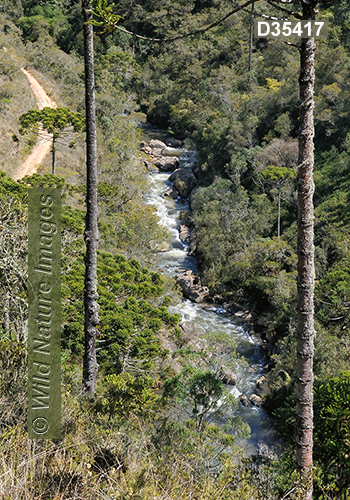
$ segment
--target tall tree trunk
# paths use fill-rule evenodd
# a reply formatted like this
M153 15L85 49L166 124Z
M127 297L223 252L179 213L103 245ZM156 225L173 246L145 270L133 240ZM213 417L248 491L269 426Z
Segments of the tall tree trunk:
M314 131L313 115L314 107L313 93L314 87L314 58L316 49L314 39L301 39L300 54L300 108L299 149L298 198L298 315L297 338L297 390L296 399L297 403L296 438L296 463L303 483L305 500L311 500L313 491L312 478L313 461L312 457L313 439L313 374L314 308L313 302L314 284L313 203L314 184L313 179L314 149L313 143ZM317 0L301 0L304 20L315 20Z
M279 183L278 188L278 229L278 238L280 238L280 216L281 198L281 183Z
M55 134L53 134L52 151L52 174L55 174L55 143Z
M82 0L84 24L84 45L85 79L86 125L87 165L87 186L86 203L87 207L84 237L86 245L85 268L84 303L85 313L85 347L83 365L83 393L96 393L96 376L97 372L96 345L97 326L99 322L98 311L99 307L97 303L98 296L97 291L97 261L98 227L97 184L97 152L96 129L95 94L94 71L93 38L93 26L86 23L92 19L90 1Z
M253 39L254 21L254 3L252 3L251 8L250 28L249 47L249 53L248 70L250 73L251 69L252 57Z

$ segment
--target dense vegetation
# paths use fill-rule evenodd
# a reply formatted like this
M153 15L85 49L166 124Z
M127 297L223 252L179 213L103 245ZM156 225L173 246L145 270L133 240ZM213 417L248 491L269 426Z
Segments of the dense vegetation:
M277 41L254 41L251 72L248 68L250 15L245 10L203 34L162 44L134 38L120 31L95 36L98 126L100 227L99 288L101 309L99 391L95 402L79 400L82 344L82 241L84 181L84 136L76 137L73 149L63 140L58 145L56 160L58 178L35 176L17 184L3 174L0 181L1 250L0 263L1 302L4 306L1 337L2 449L8 464L2 471L9 479L2 494L10 498L64 498L76 494L86 498L281 498L293 485L293 451L296 296L296 192L299 54L296 48ZM210 378L208 359L197 360L198 372L188 365L180 375L175 373L159 340L166 335L180 343L176 317L168 314L166 293L175 294L170 284L148 269L154 242L166 240L151 207L143 205L142 196L148 184L137 151L140 134L136 125L146 119L184 140L199 153L195 173L200 184L191 198L201 275L213 293L248 306L262 325L262 334L268 342L270 359L265 401L285 442L286 454L278 459L269 452L249 462L240 461L233 435L246 431L236 424L231 434L199 418L196 408L206 402L200 396L211 390L215 402L223 397L223 387ZM315 103L315 223L316 287L315 428L316 498L349 499L349 363L350 223L349 214L350 114L350 11L346 0L320 7L319 17L331 19L330 35L317 43ZM26 184L44 183L63 185L63 284L64 438L62 443L35 443L25 454L25 403L26 243ZM1 2L0 57L0 126L1 168L11 174L34 145L35 136L21 137L18 117L36 105L20 67L26 64L51 92L58 104L83 114L82 20L79 0L18 0ZM169 0L133 2L121 0L116 7L123 27L151 38L184 34L209 24L233 8L229 0ZM269 5L256 3L256 14L280 14ZM189 419L180 423L174 417L179 404L188 410ZM181 350L183 364L196 354ZM49 157L41 169L49 172Z

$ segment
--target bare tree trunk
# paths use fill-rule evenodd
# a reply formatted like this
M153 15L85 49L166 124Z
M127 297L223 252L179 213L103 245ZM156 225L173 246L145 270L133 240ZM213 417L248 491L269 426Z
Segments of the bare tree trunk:
M97 303L98 296L97 291L97 261L98 227L97 184L97 152L95 98L94 67L93 42L93 26L85 23L92 18L90 1L82 0L84 23L84 45L85 79L86 126L87 160L87 191L86 198L87 210L84 237L86 245L85 268L84 303L85 313L85 347L83 365L83 377L82 388L84 393L96 393L96 386L97 363L96 356L96 344L97 326L99 322L98 311L99 307Z
M254 20L254 3L252 3L251 9L250 28L249 48L249 53L248 70L250 73L251 69L252 55L253 42L253 38Z
M297 392L296 399L297 403L296 438L296 462L303 484L305 500L312 500L313 487L312 482L312 475L313 459L312 455L313 443L313 376L314 306L313 302L314 282L313 205L314 184L313 179L314 149L313 143L314 131L313 115L314 105L313 95L314 83L314 58L316 49L314 39L302 39L300 49L300 112L299 146L298 201L298 315L297 338ZM303 14L303 20L310 20L315 19L317 0L302 0Z

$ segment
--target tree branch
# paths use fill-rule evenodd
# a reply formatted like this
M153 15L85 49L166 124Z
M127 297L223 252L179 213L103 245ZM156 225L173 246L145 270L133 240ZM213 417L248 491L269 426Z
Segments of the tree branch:
M155 42L167 42L194 36L205 32L219 25L224 21L234 14L242 10L252 4L257 2L259 0L249 0L241 6L238 6L227 14L217 20L208 26L183 35L179 35L174 37L164 38L152 38L139 35L120 26L118 26L117 22L107 22L106 25L110 27L105 31L110 32L116 29L122 32L143 40Z
M279 18L262 14L255 13L254 16L255 17L260 17L266 19L280 21L287 20L287 18ZM251 12L248 10L244 8L243 11L250 15L251 15Z
M284 43L290 46L292 46L298 49L299 50L300 50L300 46L292 43L291 42L283 41Z

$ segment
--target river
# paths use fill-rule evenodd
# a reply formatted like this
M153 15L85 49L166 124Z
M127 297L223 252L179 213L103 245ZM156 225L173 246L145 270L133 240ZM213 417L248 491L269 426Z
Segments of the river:
M207 332L223 332L229 335L237 344L237 353L248 362L243 364L238 363L236 371L238 383L234 386L227 386L232 394L238 399L241 394L249 396L256 391L256 381L263 373L263 367L266 361L259 345L259 338L250 335L247 328L238 319L221 308L210 304L196 304L185 298L182 302L169 307L169 312L181 314L182 321L190 321L203 328ZM171 172L149 173L150 181L150 188L145 200L156 208L160 224L169 230L170 236L169 240L170 250L154 254L154 264L157 269L161 269L164 275L174 277L177 269L187 269L197 273L197 263L195 258L188 255L188 245L180 241L179 234L179 214L181 210L189 210L189 202L180 198L174 200L170 197L161 196L171 185L169 179ZM274 447L276 440L271 423L265 411L255 406L246 407L239 403L235 415L241 416L242 420L248 423L251 429L251 436L248 442L240 443L246 451L247 455L252 455L257 453L261 444ZM190 167L195 160L195 153L181 150L179 158L181 168ZM164 132L156 129L152 132L149 128L146 134L145 140L156 139L164 140ZM169 147L169 154L176 154L175 150Z

